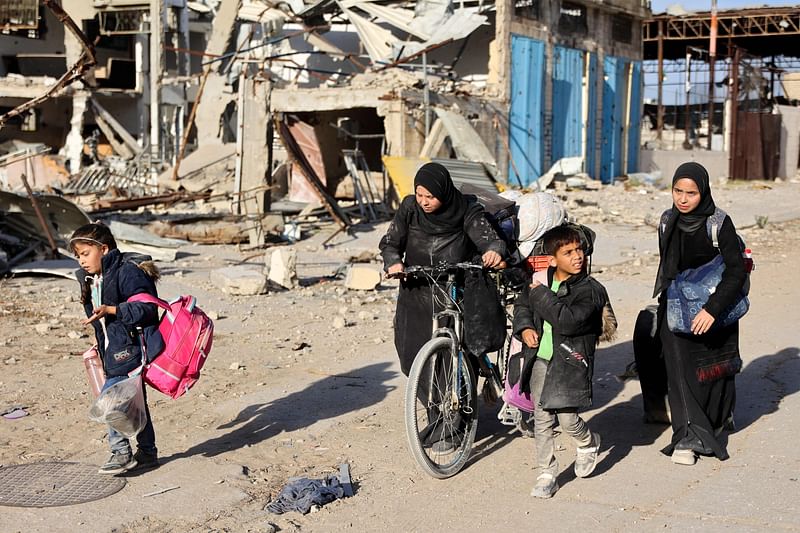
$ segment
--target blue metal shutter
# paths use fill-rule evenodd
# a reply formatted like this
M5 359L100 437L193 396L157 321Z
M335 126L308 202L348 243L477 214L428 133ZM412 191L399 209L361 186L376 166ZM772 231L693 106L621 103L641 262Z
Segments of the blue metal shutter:
M594 179L597 179L596 160L596 147L597 109L597 57L595 53L589 53L589 71L588 112L586 128L587 128L587 140L586 153L585 172Z
M526 186L538 179L543 172L543 114L545 58L545 42L517 35L512 35L511 74L511 98L509 118L509 141L511 157L516 165L521 183ZM508 182L514 184L516 180L513 165L509 162L509 177Z
M554 51L552 123L552 159L553 163L564 157L573 157L582 155L583 142L582 103L584 60L584 52L571 48L555 46Z
M627 173L638 172L642 109L642 63L638 61L631 64L632 74L630 102L630 111L628 137L627 168Z

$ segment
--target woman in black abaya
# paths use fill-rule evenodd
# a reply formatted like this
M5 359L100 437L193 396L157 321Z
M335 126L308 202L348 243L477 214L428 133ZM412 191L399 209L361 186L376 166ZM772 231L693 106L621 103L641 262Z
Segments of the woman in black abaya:
M735 399L735 375L741 367L738 343L738 322L726 327L713 327L716 318L735 301L744 286L746 274L741 247L731 219L726 216L718 231L718 249L714 247L707 225L708 217L714 214L716 208L711 194L708 174L705 168L693 161L679 166L674 175L672 183L673 204L659 238L660 263L653 295L660 294L658 317L659 331L667 373L668 395L673 433L671 443L662 450L677 464L693 465L698 455L712 455L722 460L728 459L728 453L718 438L721 431L732 427L732 416ZM725 266L721 282L692 322L692 334L673 333L668 329L666 315L666 289L679 272L700 266L712 260L718 254L722 254Z
M415 194L404 198L386 234L379 244L387 274L400 274L406 265L433 266L443 261L450 263L466 261L481 253L484 267L496 267L501 263L506 247L486 218L482 207L472 198L465 197L455 187L447 169L439 163L427 163L417 171L414 181ZM402 371L407 377L419 348L430 339L433 304L431 289L427 280L419 278L401 279L394 324L395 345L400 361Z

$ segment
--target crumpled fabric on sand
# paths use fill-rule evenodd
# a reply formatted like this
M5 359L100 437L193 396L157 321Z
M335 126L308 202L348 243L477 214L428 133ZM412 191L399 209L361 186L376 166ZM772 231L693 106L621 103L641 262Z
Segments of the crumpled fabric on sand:
M281 514L291 511L296 511L306 515L314 504L321 506L344 496L344 490L337 476L329 476L324 480L304 478L297 478L291 479L275 499L264 508L270 512L276 514Z

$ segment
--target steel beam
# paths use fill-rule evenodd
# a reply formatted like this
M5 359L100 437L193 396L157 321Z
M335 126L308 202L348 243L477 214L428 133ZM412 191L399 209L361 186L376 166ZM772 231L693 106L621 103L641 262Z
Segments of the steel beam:
M800 9L794 8L775 8L765 12L761 10L754 10L749 14L745 12L723 12L717 14L717 37L751 37L800 35ZM661 16L643 21L643 41L659 41L659 20L664 24L663 40L685 40L710 39L712 31L712 15L710 12L684 17Z

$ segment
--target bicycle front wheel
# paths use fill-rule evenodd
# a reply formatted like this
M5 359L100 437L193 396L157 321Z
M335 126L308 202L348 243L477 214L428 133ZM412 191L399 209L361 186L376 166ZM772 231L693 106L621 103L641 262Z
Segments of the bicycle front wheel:
M478 413L475 372L468 358L453 353L450 338L433 338L420 349L411 368L406 389L405 404L405 417L408 442L413 457L424 471L435 478L444 479L457 473L469 458L477 429Z

